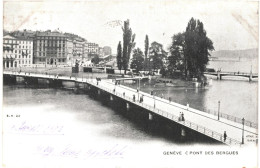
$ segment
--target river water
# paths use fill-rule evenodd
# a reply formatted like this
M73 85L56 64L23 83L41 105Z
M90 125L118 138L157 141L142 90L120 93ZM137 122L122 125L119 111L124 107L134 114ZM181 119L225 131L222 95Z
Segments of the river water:
M249 121L256 123L258 123L257 119L258 117L258 79L254 79L250 83L248 78L240 77L221 77L224 79L220 81L214 76L206 76L210 81L212 78L212 84L205 88L197 88L190 86L191 82L187 82L183 81L177 79L172 81L177 85L175 86L166 86L163 84L157 84L153 81L144 82L140 82L140 90L149 93L153 90L156 96L167 98L171 97L172 101L185 105L189 104L190 107L201 110L205 111L216 112L217 114L219 103L218 105L218 101L220 101L220 112L226 114L240 118L244 118ZM210 61L208 67L209 68L213 68L216 70L221 69L221 71L236 72L240 71L241 72L250 73L251 69L253 73L258 73L258 62L256 58L255 60L227 61L229 60ZM139 83L135 83L133 84L124 84L134 88L138 88Z
M94 160L96 165L96 159L105 158L109 156L92 155L91 152L97 152L104 149L107 151L113 150L127 153L131 158L140 159L150 151L152 146L152 150L156 158L149 158L147 162L159 159L164 149L178 149L178 142L174 142L164 137L151 134L142 127L122 116L117 112L97 101L85 94L76 94L71 90L47 88L46 87L34 88L26 87L23 85L16 85L10 86L4 85L3 88L4 135L4 151L8 151L4 157L4 161L9 165L26 165L26 167L68 167L84 167L86 159L92 158L88 162L89 165ZM147 92L154 90L156 95L160 96L169 97L174 101L184 104L189 104L192 108L201 109L218 110L218 101L220 101L220 112L224 113L248 120L257 123L257 97L258 81L248 82L248 79L242 78L240 79L232 79L219 81L214 79L212 85L206 88L182 87L168 87L156 85L152 82L141 82L141 90ZM184 164L184 158L179 158L174 162ZM100 166L101 167L107 166L108 159ZM131 87L136 88L138 84L127 84ZM86 78L92 76L92 74L85 74ZM77 161L69 162L69 160L77 158ZM129 159L128 165L134 164ZM36 160L32 163L28 160ZM213 162L216 158L211 158ZM26 159L20 156L26 156ZM184 82L176 80L176 82Z

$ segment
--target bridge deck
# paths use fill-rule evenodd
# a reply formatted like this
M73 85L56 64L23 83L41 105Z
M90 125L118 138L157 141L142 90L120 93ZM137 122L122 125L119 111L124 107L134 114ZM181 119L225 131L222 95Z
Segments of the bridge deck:
M184 126L192 129L203 134L229 145L241 145L242 137L242 124L221 118L217 121L217 116L210 114L182 105L151 95L141 91L137 92L137 90L124 86L120 85L116 85L110 80L103 80L99 81L98 85L95 79L78 78L73 77L61 76L58 79L63 80L70 81L74 81L78 82L87 83L108 92L112 94L149 110L157 114L179 123ZM257 141L251 141L252 139L255 140L257 139L257 129L244 125L244 135L245 139L244 141L244 145L255 145ZM37 74L30 74L29 76L41 78L52 79L57 79L58 76L51 75ZM135 95L137 101L142 94L143 96L143 103L133 102L133 95ZM184 112L185 121L178 121L179 113ZM18 74L14 74L11 72L4 72L4 74L16 75L23 76L28 76L23 73ZM225 130L228 136L225 142L223 140L223 134Z
M203 74L208 75L210 75L217 76L218 74L222 76L233 76L246 77L250 77L251 74L252 76L252 78L258 78L258 74L256 73L251 73L253 74L241 72L240 73L238 72L206 72Z
M128 78L116 78L114 79L118 81L131 80L139 80L140 78L140 80L144 79L148 79L148 77L131 77L133 78L130 77Z

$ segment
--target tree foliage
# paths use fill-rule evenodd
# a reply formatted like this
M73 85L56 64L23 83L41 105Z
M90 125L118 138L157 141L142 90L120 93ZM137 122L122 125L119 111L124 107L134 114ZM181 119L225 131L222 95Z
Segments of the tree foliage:
M163 66L163 58L164 60L167 56L167 54L163 49L163 45L157 42L153 42L152 44L151 42L151 46L149 50L150 50L150 61L151 65L154 70L159 69L161 69Z
M98 55L97 54L93 57L95 58L92 58L91 62L95 64L98 64L100 60Z
M119 70L121 71L122 67L122 49L121 42L120 40L117 48L117 65Z
M143 69L144 61L144 57L143 53L140 48L136 48L138 49L134 49L133 52L133 56L132 61L130 66L132 69L136 69L137 73L138 72Z
M171 71L177 70L178 69L185 72L185 76L196 77L200 79L203 75L203 71L205 73L207 62L208 64L210 53L208 52L214 50L213 43L207 36L207 34L205 30L202 22L193 18L191 18L191 19L188 23L188 24L184 33L180 33L172 37L172 44L170 48L171 55L169 58L169 64L168 69L171 69Z
M169 49L171 54L168 58L169 63L168 66L168 70L170 75L173 75L174 72L178 70L182 72L185 70L185 60L184 56L185 40L185 33L178 33L172 37L172 43Z
M132 50L135 46L135 41L134 43L135 38L135 34L132 34L132 31L129 25L129 20L125 21L124 22L124 27L122 27L123 33L123 49L122 62L122 66L125 71L125 73L128 68L131 52Z
M149 67L147 56L148 56L149 46L149 39L147 34L145 37L145 55L144 66L144 70L148 69L149 68L148 65Z

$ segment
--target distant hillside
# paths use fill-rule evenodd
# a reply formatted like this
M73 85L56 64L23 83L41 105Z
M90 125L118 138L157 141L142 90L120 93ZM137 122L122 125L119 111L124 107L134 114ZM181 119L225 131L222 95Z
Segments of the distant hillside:
M258 49L256 48L254 49L238 50L225 50L215 51L211 53L211 56L214 57L221 58L219 59L226 58L235 59L241 57L239 58L246 59L257 59L258 57Z

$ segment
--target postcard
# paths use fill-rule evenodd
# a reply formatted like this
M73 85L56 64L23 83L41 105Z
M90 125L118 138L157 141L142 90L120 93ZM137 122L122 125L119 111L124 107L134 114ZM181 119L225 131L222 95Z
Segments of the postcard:
M1 63L2 71L2 110L1 165L5 168L32 168L105 167L118 168L149 167L160 168L191 167L254 168L258 167L258 85L259 1L175 0L110 0L59 0L55 1L47 0L25 1L3 0L3 33L1 44L3 48Z

